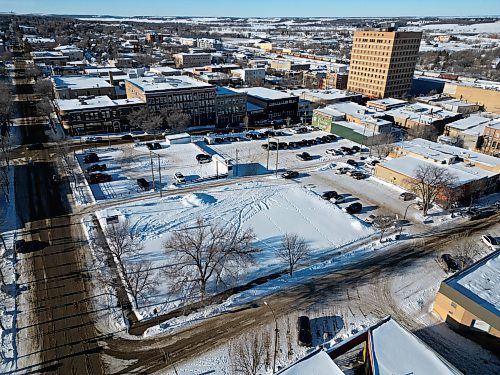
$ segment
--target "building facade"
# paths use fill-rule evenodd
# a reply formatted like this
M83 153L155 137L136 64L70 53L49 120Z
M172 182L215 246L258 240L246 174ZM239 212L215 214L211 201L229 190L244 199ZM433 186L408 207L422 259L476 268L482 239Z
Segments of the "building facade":
M156 76L152 77L143 77L135 79L129 79L125 81L125 86L128 100L136 98L146 102L150 111L157 111L163 108L175 109L189 114L191 118L191 124L195 126L203 125L214 124L216 119L215 112L215 86L208 84L202 82L186 76L177 76L171 77Z
M483 142L481 146L481 152L498 157L500 154L500 121L497 120L486 126L484 130L483 137Z
M56 99L73 99L82 96L99 96L106 95L113 99L116 99L116 88L103 78L99 77L83 76L54 76L52 79Z
M216 87L216 94L215 102L216 110L216 122L217 126L241 125L243 123L246 112L246 107L247 97L246 93L234 91L225 87Z
M347 88L350 91L358 92L372 98L401 97L407 95L410 89L417 60L419 48L423 32L378 31L355 31L354 33L350 67Z
M211 53L179 53L174 55L175 64L177 68L185 68L205 66L211 64Z

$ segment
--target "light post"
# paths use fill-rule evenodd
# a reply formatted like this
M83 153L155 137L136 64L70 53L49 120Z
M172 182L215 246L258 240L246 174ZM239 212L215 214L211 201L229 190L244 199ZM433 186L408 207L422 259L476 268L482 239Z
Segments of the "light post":
M155 184L153 168L153 163L152 154L154 154L158 159L158 168L159 184L160 198L162 198L162 183L161 168L161 164L160 155L150 150L151 167L153 179L153 190L155 190Z
M155 309L154 307L154 311L153 311L156 316L158 324L158 328L160 328L159 312L156 307Z
M403 224L406 218L407 212L409 208L410 207L415 204L418 204L415 202L410 203L406 208L405 211L402 221L402 222L400 226L400 231L399 235L401 236L402 232Z
M264 302L264 303L270 310L273 316L275 323L275 341L274 348L273 367L273 375L276 371L276 364L277 350L278 334L279 330L278 329L278 325L275 313L274 312L270 305L265 301Z

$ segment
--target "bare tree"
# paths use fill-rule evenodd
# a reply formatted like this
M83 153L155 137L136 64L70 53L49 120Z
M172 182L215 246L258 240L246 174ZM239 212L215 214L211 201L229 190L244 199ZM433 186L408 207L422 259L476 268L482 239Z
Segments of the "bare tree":
M147 108L141 108L130 113L127 118L131 126L136 126L140 128L144 131L148 133L153 133L156 139L156 133L163 122L163 118L158 114L152 112Z
M395 222L395 218L392 216L378 216L374 222L374 226L379 229L380 233L380 237L379 242L382 242L384 234L393 226Z
M475 259L480 253L480 249L478 244L475 240L471 238L469 233L462 233L453 236L452 243L455 244L454 251L456 258L458 262L459 268L461 270L467 267L473 263Z
M35 65L31 65L25 69L25 77L29 79L34 79L36 82L38 78L39 77L41 76L41 72Z
M178 133L184 131L190 122L190 117L187 113L177 110L175 110L166 108L159 111L161 116L162 116L163 120L167 127L171 129L173 132Z
M414 192L422 201L423 209L423 214L427 215L428 210L435 201L438 195L452 186L455 176L444 168L433 164L429 164L425 166L419 165L416 169L413 178L407 178L406 183L410 190Z
M132 229L128 221L123 221L118 223L108 224L103 230L102 235L98 235L95 241L95 249L98 257L101 261L109 264L112 258L117 267L119 273L119 277L116 275L102 274L102 281L108 285L115 288L124 286L126 290L134 299L135 306L138 307L138 297L143 293L156 288L157 280L151 266L151 263L143 261L139 262L130 261L129 259L135 256L141 251L143 247L138 233Z
M266 351L265 340L262 333L255 333L251 334L248 334L237 341L234 341L229 344L229 354L231 370L231 373L235 375L256 375L264 371Z
M1 125L9 121L12 108L12 93L11 86L3 82L0 82L0 125Z
M54 97L53 85L50 79L41 79L36 82L33 86L34 92L36 94L41 98L47 98L51 100L53 100L55 96Z
M390 152L394 149L394 144L395 140L393 135L390 133L383 133L370 137L367 141L367 146L370 146L370 152L380 158L384 158L388 156Z
M276 250L278 257L287 263L289 271L290 276L293 276L293 273L297 265L305 259L308 255L310 251L310 248L306 242L305 239L295 234L286 233L283 237L279 247Z
M36 103L36 110L38 115L47 119L47 121L51 122L50 116L53 111L53 109L52 105L50 101L47 97L43 97L40 101Z
M173 266L169 267L165 271L168 277L175 279L179 285L192 290L196 288L202 300L206 297L208 283L212 281L227 286L227 280L236 279L238 268L252 263L259 250L252 245L255 237L252 229L243 230L237 226L230 223L225 224L219 223L208 223L200 216L192 226L187 226L172 233L164 244L165 251Z

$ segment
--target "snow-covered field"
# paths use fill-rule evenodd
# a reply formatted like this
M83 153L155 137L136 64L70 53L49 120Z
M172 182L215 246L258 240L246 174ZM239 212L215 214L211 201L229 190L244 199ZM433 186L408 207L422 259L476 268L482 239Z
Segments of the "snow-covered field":
M345 213L337 206L293 182L289 183L270 177L268 181L241 183L212 189L203 193L181 194L136 202L96 212L104 227L106 217L116 215L123 219L129 220L133 230L140 233L144 248L137 260L150 260L155 267L162 268L169 265L169 261L164 254L162 245L170 232L191 224L199 217L212 222L232 222L243 228L253 228L257 238L255 245L262 250L255 265L240 271L240 283L287 268L276 258L275 251L284 233L295 233L305 238L312 251L311 258L340 251L345 246L373 234L374 230L355 217ZM162 310L169 310L180 302L168 302L172 299L169 284L163 283L158 292L142 301L143 308L139 313L149 317L154 306L163 305Z

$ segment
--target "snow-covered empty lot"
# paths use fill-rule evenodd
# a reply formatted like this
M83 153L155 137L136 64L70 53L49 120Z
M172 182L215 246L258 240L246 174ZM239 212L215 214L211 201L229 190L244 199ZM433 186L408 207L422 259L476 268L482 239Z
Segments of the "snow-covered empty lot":
M257 238L255 245L262 250L255 265L240 270L240 283L287 268L276 256L275 251L285 233L295 233L303 237L311 247L311 258L340 251L342 247L373 234L373 229L357 218L344 212L337 206L322 199L316 194L296 184L274 179L270 177L269 181L240 183L209 190L203 193L180 194L157 199L151 199L127 204L96 212L101 219L101 225L106 226L105 217L116 215L129 221L133 230L140 234L144 248L135 261L149 260L159 269L171 266L163 251L163 243L172 231L191 225L199 216L210 222L230 222L242 228L253 228ZM162 283L158 292L143 302L149 306L148 311L154 305L162 305L172 298L168 283Z

